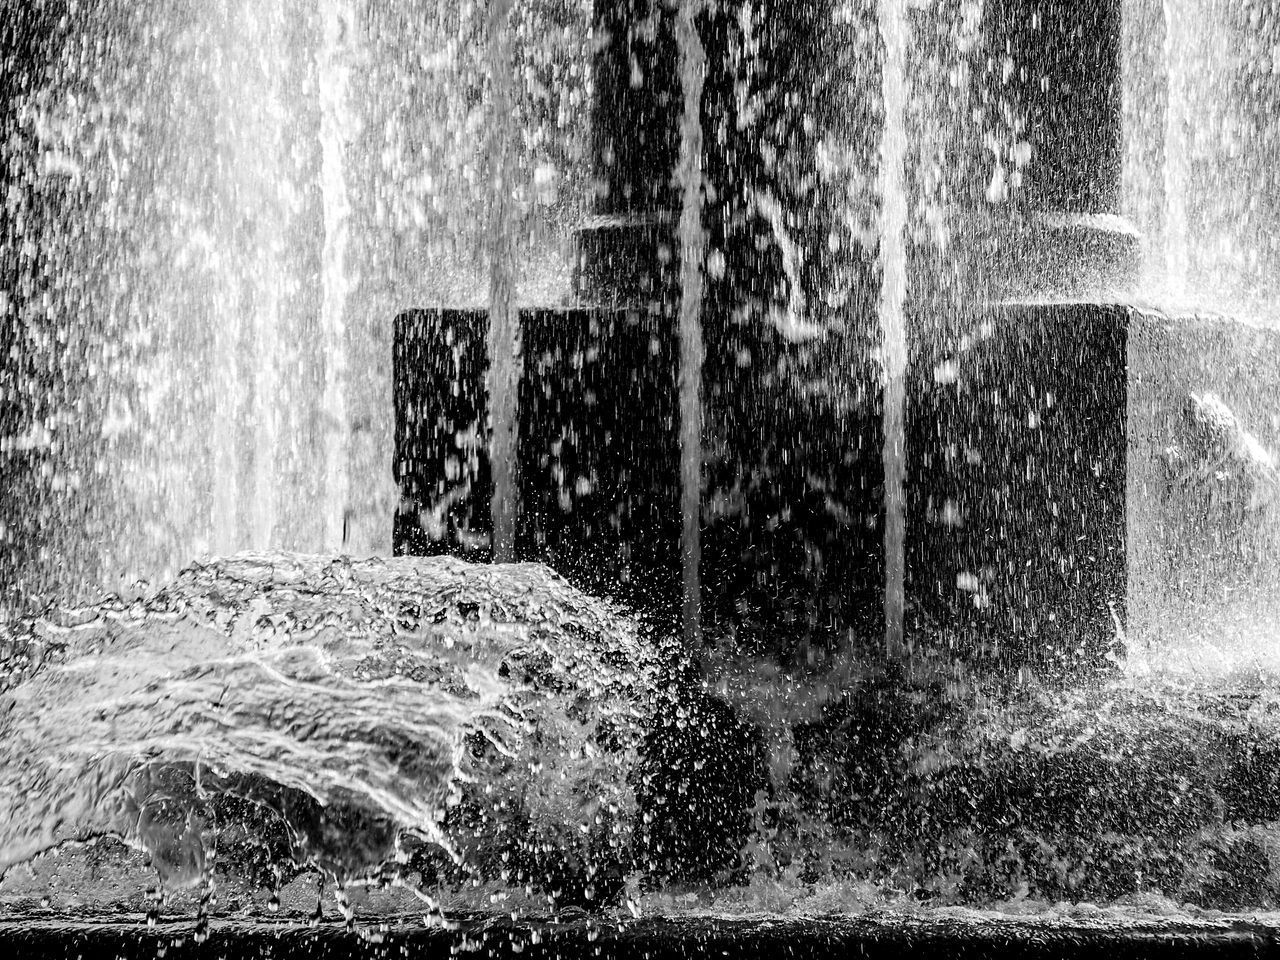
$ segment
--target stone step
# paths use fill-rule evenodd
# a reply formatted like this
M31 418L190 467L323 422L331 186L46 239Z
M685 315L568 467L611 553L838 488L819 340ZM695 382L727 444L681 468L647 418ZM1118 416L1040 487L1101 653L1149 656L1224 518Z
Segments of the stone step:
M0 947L7 955L38 960L78 956L84 960L219 957L332 958L402 955L443 960L463 952L479 952L496 960L588 957L606 959L643 956L658 960L700 960L730 956L753 960L785 955L800 960L818 960L855 955L869 959L1002 957L1023 960L1106 956L1124 960L1143 958L1237 958L1265 956L1274 949L1278 935L1275 925L1254 920L1030 919L980 916L880 916L794 919L705 917L644 919L639 921L471 918L450 931L405 921L380 930L371 946L369 933L328 923L314 928L294 924L213 923L205 940L190 936L191 923L166 924L150 929L142 923L118 919L71 924L19 919L0 922Z

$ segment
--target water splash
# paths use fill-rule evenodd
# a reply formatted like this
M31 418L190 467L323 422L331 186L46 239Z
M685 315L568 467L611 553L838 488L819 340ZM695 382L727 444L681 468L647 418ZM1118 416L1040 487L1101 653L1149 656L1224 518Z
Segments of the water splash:
M1127 46L1125 57L1126 210L1149 239L1144 299L1170 309L1213 311L1273 324L1280 298L1276 280L1280 251L1275 228L1280 214L1272 200L1277 182L1273 158L1280 90L1274 65L1280 18L1270 3L1249 0L1124 0Z
M194 557L255 548L386 553L396 494L390 469L390 317L415 305L477 306L486 302L485 250L490 234L485 215L489 64L483 8L445 3L427 10L355 0L261 3L227 0L159 9L110 1L71 5L63 19L42 3L26 6L14 29L39 37L40 52L31 65L7 63L3 160L14 188L5 197L4 248L18 271L0 305L22 341L0 371L0 390L19 399L0 429L6 473L29 477L26 506L0 509L5 593L91 594L96 587L171 576ZM512 6L509 79L513 162L507 195L523 229L513 231L512 298L555 303L570 287L563 237L586 202L585 125L577 119L586 88L587 12L556 1Z
M398 835L445 844L439 825L446 805L483 767L482 753L467 738L479 738L499 758L516 758L535 729L548 736L528 743L554 783L569 761L564 737L577 730L568 713L598 702L602 711L589 719L620 733L631 723L650 658L631 624L602 602L588 599L541 566L479 567L450 559L349 562L297 555L244 555L191 569L160 590L24 622L5 631L0 798L0 872L64 841L106 832L144 848L178 884L204 877L208 832L192 811L202 797L235 796L305 836L315 806L352 820L349 830L311 829L305 855L332 870L357 875L393 854Z

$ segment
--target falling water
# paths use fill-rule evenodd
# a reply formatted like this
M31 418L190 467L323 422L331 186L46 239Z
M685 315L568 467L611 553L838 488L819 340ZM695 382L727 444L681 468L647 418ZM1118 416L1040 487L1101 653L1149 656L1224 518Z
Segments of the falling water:
M1190 112L1189 73L1193 67L1186 35L1195 24L1184 4L1174 0L1163 0L1165 25L1163 49L1167 89L1167 102L1164 127L1163 164L1164 209L1163 224L1163 256L1164 278L1172 298L1178 301L1185 293L1184 287L1190 265L1188 253L1188 204L1190 199L1192 154L1190 136L1193 121Z
M702 273L706 240L702 219L703 170L702 166L703 138L701 106L707 58L694 21L701 5L700 0L683 0L678 19L677 30L684 97L680 129L679 181L682 189L682 208L679 226L681 275L681 293L679 323L680 356L679 389L682 537L682 627L688 650L697 650L701 643L701 564L702 366L705 358L700 317L704 286Z
M349 51L355 28L353 11L341 0L326 0L323 9L323 37L317 65L321 102L321 171L323 202L324 240L322 255L322 283L321 330L324 379L322 406L326 420L325 427L322 508L323 514L323 542L328 550L337 551L345 545L349 485L347 457L348 443L346 309L349 282L346 273L349 222L351 210L346 179L345 155L350 126L348 92L350 76Z
M1123 0L1128 47L1125 53L1126 141L1126 211L1149 238L1146 299L1162 305L1237 315L1270 324L1280 300L1276 279L1280 253L1274 148L1280 81L1275 67L1280 18L1273 4L1254 0Z
M1148 237L1144 300L1160 309L1171 329L1188 340L1166 353L1130 352L1130 424L1150 420L1161 437L1160 449L1184 456L1196 447L1186 425L1207 423L1201 408L1218 410L1211 421L1241 432L1237 450L1251 450L1247 467L1213 468L1209 485L1188 485L1179 473L1179 495L1152 496L1167 461L1155 457L1155 470L1143 475L1140 461L1131 458L1127 636L1140 656L1130 655L1130 668L1217 670L1249 658L1268 659L1275 655L1280 626L1272 564L1253 565L1254 538L1268 536L1270 494L1241 497L1251 504L1246 525L1229 534L1219 504L1232 501L1219 485L1260 465L1264 474L1280 446L1280 424L1270 332L1280 326L1280 209L1275 151L1280 137L1280 74L1276 68L1280 37L1280 8L1262 0L1125 0L1124 9L1129 37L1125 58L1126 211Z
M213 343L215 400L213 405L211 446L212 472L212 548L221 554L234 550L238 539L240 495L239 484L239 469L240 461L237 424L240 420L240 406L243 396L239 367L239 345L242 337L243 321L236 298L229 290L220 297L221 322L216 325Z
M506 66L495 89L487 9L447 3L428 10L356 0L215 1L160 8L121 3L76 4L66 18L22 14L15 30L39 34L46 53L7 107L13 135L2 144L11 177L7 250L30 250L0 305L25 336L18 355L0 370L0 391L23 399L0 433L8 468L30 475L36 506L0 516L0 540L25 552L2 558L4 591L90 593L100 585L169 576L197 557L251 548L386 554L396 495L391 474L390 337L395 313L417 305L475 306L486 302L485 248L495 234L521 251L494 258L499 304L521 295L552 303L569 288L563 235L588 197L580 142L587 13L558 3L509 5ZM507 181L499 219L530 229L501 232L485 222L492 89L506 98ZM38 380L40 369L56 370L63 389Z
M878 315L882 334L884 511L886 649L893 656L909 650L904 632L905 606L905 424L906 404L905 381L907 363L905 321L907 287L906 238L908 204L905 171L907 151L906 122L907 94L906 60L908 27L904 0L879 0L879 27L884 46L882 89L884 115L880 153L880 267L882 276Z
M253 313L252 388L253 467L248 542L255 550L267 550L275 541L278 514L281 417L277 404L281 386L278 368L281 349L280 329L285 316L285 296L278 282L268 282L260 288ZM280 122L285 112L278 77L273 77L261 92L264 121L255 132L258 143L267 145L267 154L276 159L275 175L280 176L278 165L285 152L285 133ZM273 219L263 225L261 254L265 276L278 277L287 257L287 240L281 225ZM284 34L283 11L278 6L262 5L251 12L250 17L268 20L269 36L279 38ZM241 544L230 544L233 550Z
M757 578L754 637L728 635L742 674L669 690L656 679L670 664L643 624L538 564L473 566L451 558L362 560L267 552L196 564L168 585L0 623L0 868L68 839L103 833L142 847L163 870L184 842L208 901L236 856L217 841L282 820L303 838L270 863L362 871L424 851L400 839L474 843L465 883L506 914L509 895L572 892L591 914L669 884L700 907L758 905L810 914L907 884L929 903L1152 894L1147 868L1179 864L1166 893L1196 897L1254 888L1276 845L1262 759L1274 737L1275 683L1258 677L1235 706L1161 689L1031 690L1012 705L980 687L982 709L966 717L963 693L901 685L875 656L814 653L836 630L861 637L865 611L808 602L831 582L842 596L881 556L862 536L883 514L884 642L891 658L913 653L905 628L907 296L928 306L936 278L908 271L908 251L965 244L966 196L1012 201L1029 143L1001 89L1036 66L977 40L981 0L846 0L837 52L778 63L830 25L816 19L759 53L788 5L809 15L826 4L743 3L728 42L741 73L726 82L710 2L683 0L674 16L681 77L678 368L683 626L688 647L701 643L702 552ZM41 416L0 439L30 461L62 524L84 524L68 553L109 541L173 557L290 539L315 550L349 549L352 507L386 464L388 344L377 336L408 305L487 307L494 560L513 560L517 522L518 302L528 287L533 206L557 207L555 184L571 179L589 45L574 46L590 0L520 0L412 5L366 0L209 0L154 19L125 0L87 6L126 23L90 22L53 89L31 97L38 189L74 196L28 237L57 283L31 285L21 318ZM1205 117L1197 68L1214 44L1188 29L1190 10L1223 12L1228 0L1168 0L1163 51L1169 106L1162 118L1163 264L1171 279L1228 261L1256 238L1203 198L1229 177L1214 150L1238 156L1257 134ZM922 387L949 398L971 455L1045 450L1039 411L1020 440L970 400L989 383L1039 386L1057 343L982 370L987 343L969 342ZM726 302L748 347L772 253L742 266L719 232L716 187L753 189L752 178L778 190L750 201L756 252L774 251L787 284L773 289L784 361L744 348L723 392L716 326ZM949 501L912 531L935 525L958 549L1007 545ZM1172 824L1162 791L1128 792L1161 778L1152 767L1198 771ZM657 412L622 410L620 429L662 421L646 457L670 448L666 360ZM456 364L418 371L435 399L480 393ZM871 297L876 295L880 367L848 388L851 341L862 374ZM704 397L726 399L763 443L743 453ZM68 492L82 482L124 502L114 527ZM632 36L667 41L674 4L653 2ZM224 799L258 801L249 824L200 820ZM1060 407L1092 412L1098 382L1086 369ZM712 471L723 469L732 537L701 526L719 510ZM650 359L611 361L636 376L619 395L648 398ZM1258 451L1255 435L1225 415L1227 454ZM1028 565L1068 557L1073 544L1031 542ZM878 238L878 288L851 290ZM702 112L731 90L737 131ZM807 688L790 674L834 660L838 667ZM997 523L1036 522L1004 496ZM748 144L720 169L720 135ZM1088 516L1096 503L1088 478L1073 510ZM921 475L950 454L921 447ZM849 274L824 275L823 246ZM860 456L881 418L883 448ZM992 491L971 479L958 499ZM1018 463L995 486L1020 485ZM971 178L993 156L996 177ZM1065 800L1045 786L1078 784Z
M512 203L515 176L514 159L515 119L513 113L513 70L510 31L511 0L497 0L491 8L489 27L489 59L492 89L491 189L492 193L489 225L490 283L488 350L490 361L487 382L491 427L490 458L493 486L491 509L493 532L493 561L510 563L514 558L517 500L517 451L520 318L516 309L515 214Z

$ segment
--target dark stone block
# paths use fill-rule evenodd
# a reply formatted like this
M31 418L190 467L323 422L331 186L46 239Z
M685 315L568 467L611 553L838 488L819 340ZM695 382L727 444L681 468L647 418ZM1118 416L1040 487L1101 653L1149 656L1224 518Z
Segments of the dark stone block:
M638 310L596 311L533 311L523 314L523 374L519 390L520 517L515 548L520 559L544 561L587 590L619 599L651 613L669 613L678 598L680 525L674 433L674 339L667 324ZM457 553L470 558L489 558L491 480L486 453L484 382L486 314L476 311L441 310L405 313L397 319L395 371L397 421L395 474L404 498L395 525L394 548L397 554Z
M928 637L941 630L960 656L980 661L993 651L1001 664L1100 662L1123 611L1124 365L1122 312L1030 308L996 312L956 356L922 355L916 366L910 453L914 492L909 581L919 630ZM734 638L738 646L808 663L824 651L878 643L882 588L880 425L874 388L804 394L795 385L813 374L785 344L765 337L745 368L711 358L705 370L709 436L704 507L704 603L712 634ZM673 405L674 351L669 320L637 311L537 311L526 315L520 439L522 514L517 542L521 558L544 560L584 587L670 618L677 597L679 528ZM487 555L489 479L483 450L483 313L441 310L404 314L397 323L397 476L405 495L396 530L397 552ZM946 384L948 364L964 372Z
M1220 317L1174 316L1118 304L1064 303L1002 306L978 316L970 334L919 352L909 448L915 505L908 531L914 542L908 568L921 637L937 637L969 658L991 658L1007 667L1027 662L1052 673L1106 668L1108 659L1123 652L1149 659L1202 656L1205 645L1245 657L1280 615L1280 581L1271 558L1280 539L1280 331Z
M924 622L964 624L978 636L962 653L978 657L991 635L1009 636L1002 656L1023 663L1057 638L1022 611L1033 600L1070 632L1094 622L1111 631L1110 592L1123 579L1122 560L1102 549L1119 523L1089 523L1087 509L1120 502L1097 484L1095 453L1111 455L1107 483L1123 485L1123 423L1094 421L1109 386L1092 380L1087 395L1071 385L1121 360L1121 350L1095 326L1075 326L1075 340L1066 342L1049 319L1010 315L1000 329L965 352L965 385L920 384L911 446L916 486L912 586ZM783 345L765 339L747 370L710 359L705 373L709 428L704 517L704 596L709 626L741 645L790 659L841 646L851 630L872 645L878 636L882 583L879 417L872 389L850 403L798 394L793 383L805 373ZM669 321L662 317L622 310L538 312L526 314L520 436L522 514L517 549L521 558L544 560L585 588L612 596L664 618L672 616L677 595L679 518L673 407L674 351ZM396 552L487 556L489 482L483 416L484 315L476 311L406 313L399 320L397 342L397 476L405 496L396 531ZM1005 428L1027 417L1026 398L1056 392L1062 400L1039 431ZM957 578L968 572L998 583L986 612L972 607L972 591L956 591ZM1066 544L1068 573L1020 567ZM1108 562L1075 577L1078 557L1101 552ZM1054 518L1044 485L1060 487L1064 516ZM963 526L935 522L950 510L971 511ZM965 445L984 452L980 464L953 455ZM1049 342L1056 352L1048 366L1038 357ZM1123 395L1123 372L1113 369L1114 389ZM1090 608L1064 614L1075 597ZM1082 534L1103 544L1074 547Z
M839 646L853 627L875 634L881 602L878 519L879 419L846 417L847 406L822 397L803 399L789 385L797 372L779 341L763 339L748 370L723 353L709 358L705 372L708 419L703 544L704 610L716 633L783 657ZM580 587L638 607L656 623L671 627L678 617L680 516L675 433L675 343L671 320L656 314L621 310L528 311L525 316L519 448L522 513L517 529L517 556L548 563ZM476 310L406 312L397 321L395 368L397 424L396 477L403 493L393 539L397 554L457 553L472 559L488 558L490 480L486 456L483 384L485 315Z
M924 348L918 357L908 444L910 488L909 594L923 644L940 645L972 661L994 661L1008 668L1028 664L1055 672L1104 666L1125 615L1126 354L1127 310L1114 305L1000 307L979 318L970 334L945 347Z
M1201 622L1216 594L1265 602L1271 568L1262 561L1278 527L1264 502L1280 501L1265 473L1246 491L1250 477L1179 479L1169 474L1169 450L1195 451L1186 436L1188 398L1214 390L1266 457L1280 448L1280 335L1219 320L1179 320L1112 303L1002 305L959 317L947 335L918 338L909 375L908 621L919 649L1008 674L1026 665L1047 676L1078 676L1112 669L1126 638ZM879 392L865 344L834 338L820 347L799 347L755 329L749 349L711 351L704 368L703 592L709 635L788 663L812 666L830 652L876 654L880 640L883 568ZM673 623L679 581L673 324L660 310L535 311L525 315L525 376L522 384L520 557L547 561L581 586L643 608L661 623ZM484 314L441 310L401 316L397 340L397 473L406 499L397 523L397 551L486 555L488 496L482 398Z
M660 215L650 218L595 218L576 234L578 252L572 284L579 302L607 308L630 306L649 312L673 311L678 298L678 243L670 216Z

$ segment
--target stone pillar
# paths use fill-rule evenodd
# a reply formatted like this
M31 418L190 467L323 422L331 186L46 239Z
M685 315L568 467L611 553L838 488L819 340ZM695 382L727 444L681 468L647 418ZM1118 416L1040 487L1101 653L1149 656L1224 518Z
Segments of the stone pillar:
M593 62L595 98L592 108L592 150L597 179L596 213L607 216L650 216L657 211L671 211L679 201L671 181L679 150L678 123L681 100L676 43L672 30L673 18L667 4L657 0L617 0L595 4L596 53Z
M991 55L1007 55L1012 69L1005 88L1024 118L1026 137L1032 148L1031 161L1024 171L1020 199L1029 208L1085 214L1119 214L1122 149L1121 112L1121 13L1119 0L996 0L988 5Z
M596 53L593 62L595 98L592 109L592 151L595 179L594 215L579 231L579 255L574 282L578 299L586 305L646 305L659 309L675 282L673 231L678 198L672 182L679 150L678 126L681 98L672 12L662 0L614 0L595 4Z
M1118 0L989 0L986 11L986 69L978 73L994 108L1009 108L1013 121L1003 159L1009 184L1008 202L997 202L967 255L978 264L973 284L989 300L1110 298L1134 288L1141 268L1139 236L1120 215L1122 163L1121 4Z
M834 99L815 77L833 44L831 0L710 4L697 23L708 61L702 105L707 186L703 217L709 253L703 309L705 442L702 556L703 612L709 635L735 637L741 646L789 660L801 656L807 663L842 645L851 625L873 636L882 605L879 536L876 529L879 441L835 403L797 401L794 372L803 352L780 331L786 317L799 323L828 319L829 307L816 293L830 253L826 240L832 200L801 184L797 171L816 169L817 144L831 112L857 109ZM655 365L675 330L680 289L676 226L680 204L674 186L682 96L673 31L674 6L662 0L625 0L595 5L600 44L595 58L594 153L599 187L593 218L580 233L576 291L583 305L615 307L657 320L654 353L645 370L626 373L637 385L667 382ZM641 426L665 401L652 395L635 412ZM874 389L869 380L860 386L862 409L871 412ZM831 337L826 355L833 368L840 363L842 346ZM857 376L866 378L870 358L862 356Z

